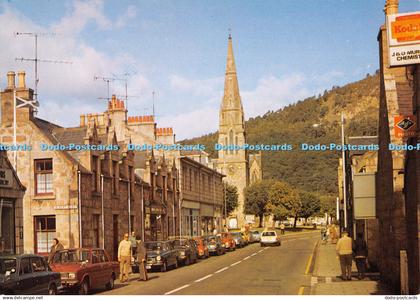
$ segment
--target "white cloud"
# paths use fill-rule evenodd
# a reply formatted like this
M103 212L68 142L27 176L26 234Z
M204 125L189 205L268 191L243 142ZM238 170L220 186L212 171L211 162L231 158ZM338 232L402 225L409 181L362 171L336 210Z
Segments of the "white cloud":
M172 126L176 135L176 140L181 140L186 138L190 138L199 136L216 131L218 129L219 107L210 106L206 106L193 111L183 113L175 115L170 115L162 117L158 119L159 123L159 127L167 127Z
M305 87L305 76L301 74L291 74L291 75L280 78L273 76L265 77L260 79L255 89L250 91L243 91L241 94L243 104L246 118L253 117L266 113L269 110L276 110L288 104L305 97L310 93Z
M132 19L137 16L137 11L135 7L131 5L129 6L128 6L125 12L117 18L115 25L118 28L124 27L130 19Z
M191 79L183 77L179 75L172 75L169 77L170 81L170 85L173 91L179 93L186 93L195 96L209 97L213 97L219 95L221 90L223 89L223 83L224 77L219 77L207 79Z
M80 34L89 23L94 23L99 30L108 29L113 26L104 13L103 1L96 0L87 2L75 1L71 9L57 22L49 26L40 26L14 9L9 5L3 5L3 11L0 15L0 23L3 27L0 31L0 43L3 47L0 59L0 82L3 87L6 81L5 74L10 70L26 70L27 76L27 86L34 88L34 65L30 62L16 62L15 57L33 58L34 54L34 39L30 36L14 36L13 32L53 32L57 35L39 36L38 41L38 57L42 59L71 61L72 64L39 63L38 67L40 79L38 89L40 105L39 115L49 120L60 120L58 124L66 126L77 123L79 113L100 112L106 109L106 104L97 97L106 97L107 90L106 83L102 81L94 81L94 75L110 76L111 73L118 74L123 74L128 66L140 74L141 66L136 59L128 55L108 54L92 46L82 38ZM150 84L148 79L140 75L135 75L129 78L130 92L135 93L139 90L145 90L149 89ZM111 92L125 93L122 82L116 81L111 83ZM133 17L133 10L128 8L125 14L127 18Z

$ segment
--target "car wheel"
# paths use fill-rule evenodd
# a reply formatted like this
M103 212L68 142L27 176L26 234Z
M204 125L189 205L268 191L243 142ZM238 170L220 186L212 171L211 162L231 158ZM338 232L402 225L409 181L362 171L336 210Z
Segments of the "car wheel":
M166 261L165 261L162 266L161 268L161 272L166 272L167 270L167 265Z
M174 266L175 270L176 269L179 267L179 263L178 260L176 260Z
M50 285L48 289L48 295L56 295L57 293L57 288L55 284L54 283L50 284Z
M110 279L108 283L107 282L106 287L108 290L112 290L114 287L114 282L115 278L113 274L112 274Z
M190 258L188 255L185 261L185 264L186 266L190 264Z
M259 246L264 247L264 244L262 243L259 244L261 245Z
M82 295L88 295L89 293L89 289L90 289L88 280L86 278L81 284L79 290L79 294Z

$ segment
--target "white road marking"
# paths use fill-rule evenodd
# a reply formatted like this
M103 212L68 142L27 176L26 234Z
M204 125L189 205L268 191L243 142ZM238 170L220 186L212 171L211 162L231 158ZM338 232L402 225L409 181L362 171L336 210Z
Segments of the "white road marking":
M264 250L262 249L257 252L260 253Z
M243 261L244 261L250 258L250 256L248 256L244 258Z
M265 247L264 249L269 249L269 247Z
M219 269L219 270L214 273L216 274L222 272L228 269L228 267L223 267L225 268Z
M165 294L165 295L169 295L185 288L189 287L190 285L191 284L187 284L185 285L170 291L166 293Z
M243 261L238 261L234 263L229 266L234 266L242 262Z
M257 253L254 253L250 255L251 257L257 255Z
M194 281L195 282L200 282L213 276L213 274L210 274Z

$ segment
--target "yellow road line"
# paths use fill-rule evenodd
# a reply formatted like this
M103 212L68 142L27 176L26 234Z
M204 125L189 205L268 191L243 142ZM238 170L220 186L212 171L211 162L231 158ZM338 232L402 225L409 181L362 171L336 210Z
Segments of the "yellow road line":
M303 295L304 291L304 287L302 286L301 286L298 291L298 295Z
M313 257L314 252L317 244L319 242L315 242L313 251L312 252L308 260L306 268L305 275L308 275L309 273L310 267L312 263Z

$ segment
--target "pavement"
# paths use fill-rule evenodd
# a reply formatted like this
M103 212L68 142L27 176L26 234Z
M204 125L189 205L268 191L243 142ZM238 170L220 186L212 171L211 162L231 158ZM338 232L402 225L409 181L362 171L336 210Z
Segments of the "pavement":
M105 295L117 294L128 295L217 295L294 295L308 293L310 285L310 278L307 274L308 269L311 264L315 245L319 239L319 231L314 232L290 233L282 237L282 246L261 247L259 243L251 244L244 248L233 251L220 256L213 256L208 259L200 260L194 264L165 272L150 272L148 282L137 281L138 274L132 274L128 283L121 284L117 280L113 291L97 291L98 294Z
M332 244L329 242L326 244L320 242L317 248L314 270L312 275L310 293L312 295L388 295L392 293L383 285L379 281L380 277L380 273L366 273L365 279L361 280L357 280L357 269L353 260L352 273L352 281L344 281L339 277L341 274L341 270L339 260L335 250L336 244Z

